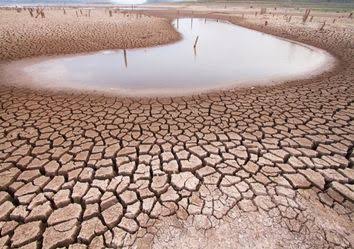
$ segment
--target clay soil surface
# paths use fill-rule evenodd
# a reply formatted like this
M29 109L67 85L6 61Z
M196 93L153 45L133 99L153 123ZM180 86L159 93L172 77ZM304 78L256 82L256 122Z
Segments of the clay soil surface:
M111 13L104 9L93 9L88 17L88 10L72 9L44 9L45 17L32 18L28 11L0 10L0 57L3 62L36 55L71 53L113 48L126 48L150 46L177 41L180 37L170 24L171 18L189 16L223 19L242 26L320 47L335 55L338 62L332 71L309 79L289 82L274 86L245 89L235 89L191 96L168 98L130 98L106 96L97 94L44 91L10 86L0 76L0 247L11 248L209 248L354 248L354 38L354 24L348 13L312 12L306 23L302 22L303 9L289 8L267 9L267 13L260 15L258 6L190 5L170 5L163 10L151 10Z

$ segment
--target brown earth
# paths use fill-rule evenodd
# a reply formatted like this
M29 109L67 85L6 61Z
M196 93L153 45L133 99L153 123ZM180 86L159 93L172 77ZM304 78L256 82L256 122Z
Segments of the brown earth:
M45 55L62 54L96 51L104 49L123 48L132 48L154 46L176 41L180 39L180 35L170 26L170 20L138 14L124 13L112 11L112 17L110 17L109 11L104 9L92 9L89 16L89 10L79 10L70 8L65 10L59 9L44 9L45 17L31 17L30 13L27 9L20 12L12 10L4 9L0 9L0 60L11 60L25 57ZM33 15L36 16L35 11Z
M226 19L238 24L320 47L329 51L338 58L339 63L333 71L308 80L294 81L275 86L232 90L178 98L140 99L83 94L58 93L5 86L1 86L0 113L0 243L5 247L50 248L59 247L82 248L126 247L141 248L337 248L354 248L354 212L354 85L353 20L334 14L336 21L328 14L314 17L312 21L302 24L301 16L293 16L291 21L281 13L261 15L220 12L208 14L203 8L188 5L179 15L205 16ZM178 14L176 10L146 12L147 14L172 17ZM325 19L327 23L323 30L319 30Z

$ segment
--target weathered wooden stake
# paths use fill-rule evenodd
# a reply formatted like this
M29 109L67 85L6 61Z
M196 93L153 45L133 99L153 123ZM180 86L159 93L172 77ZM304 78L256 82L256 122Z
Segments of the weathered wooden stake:
M125 49L123 50L124 56L125 67L127 68L128 65L127 60L127 54Z
M310 13L310 9L306 9L304 15L303 14L303 19L302 20L304 24L308 18Z
M196 48L199 38L199 36L197 36L195 42L194 41L194 46L192 47Z

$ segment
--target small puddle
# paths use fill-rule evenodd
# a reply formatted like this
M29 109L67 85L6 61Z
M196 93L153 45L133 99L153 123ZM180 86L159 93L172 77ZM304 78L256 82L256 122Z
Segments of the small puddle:
M9 75L9 82L31 82L30 84L37 87L65 89L94 90L113 92L124 95L142 96L173 95L191 94L196 92L244 86L269 85L282 80L308 77L330 68L334 58L325 51L303 44L293 42L224 22L210 20L189 18L176 20L172 23L183 36L182 40L172 44L149 48L122 50L109 50L86 54L32 58L11 62L3 66L2 70ZM195 49L193 48L197 35L199 38ZM16 79L16 75L24 76Z

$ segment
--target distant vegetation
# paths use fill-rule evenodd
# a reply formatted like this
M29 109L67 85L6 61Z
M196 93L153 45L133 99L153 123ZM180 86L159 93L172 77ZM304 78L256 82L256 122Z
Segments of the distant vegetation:
M194 0L196 1L190 0L185 1L192 2L215 3L235 3L246 5L254 5L270 7L293 7L306 8L310 8L314 10L329 11L345 11L347 12L354 11L354 0L285 0L287 1L281 0L254 0L250 1L240 0Z

